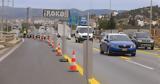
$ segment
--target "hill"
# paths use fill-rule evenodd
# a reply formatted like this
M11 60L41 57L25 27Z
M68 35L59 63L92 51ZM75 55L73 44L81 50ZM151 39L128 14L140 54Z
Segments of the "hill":
M21 18L23 19L26 18L27 14L27 8L19 8L5 7L5 11L4 15L8 18L10 19ZM75 14L79 16L87 15L89 11L91 14L99 15L106 14L108 14L112 11L108 9L92 9L83 11L76 9L72 8L74 9L69 9L71 14L71 15L75 15ZM43 14L43 9L40 9L30 8L30 15L33 17L42 17L43 16L42 12ZM0 6L0 13L1 11L0 16L2 16L2 9ZM119 10L119 12L123 12L123 10Z

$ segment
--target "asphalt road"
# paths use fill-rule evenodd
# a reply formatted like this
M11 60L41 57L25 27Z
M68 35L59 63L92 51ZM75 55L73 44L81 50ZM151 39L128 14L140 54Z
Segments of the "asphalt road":
M137 50L137 57L123 56L116 55L118 56L113 56L101 55L99 52L99 43L95 42L93 44L93 74L96 79L102 84L160 84L160 50L140 50L142 49ZM76 55L78 63L82 66L83 66L83 47L82 43L75 43L74 39L67 41L67 53L70 57L71 56L71 52L75 49L76 51Z
M0 62L0 84L85 84L84 81L84 80L80 74L75 72L69 72L68 67L69 69L69 64L67 63L60 63L59 60L62 57L59 57L55 56L55 55L45 42L41 42L37 40L27 39L25 39L24 43L5 59Z

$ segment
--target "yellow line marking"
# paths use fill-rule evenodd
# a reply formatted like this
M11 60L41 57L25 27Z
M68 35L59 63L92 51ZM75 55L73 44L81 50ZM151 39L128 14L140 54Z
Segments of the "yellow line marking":
M88 83L93 84L100 84L99 80L98 82L94 77L87 80L90 82ZM78 64L76 64L77 68L77 69L81 76L82 75L83 76L84 75L83 72L83 68ZM70 65L71 63L71 58L69 56L65 55L64 54L64 58L67 59L68 59L69 63Z
M101 50L97 48L93 48L94 50L99 51Z
M160 48L155 48L155 50L160 50Z
M132 58L121 56L120 58L124 60L130 60Z
M137 50L138 52L150 55L154 55L156 57L160 58L160 55L158 54L148 52L140 50Z
M90 78L89 81L90 84L100 84L100 82L99 82L94 78Z

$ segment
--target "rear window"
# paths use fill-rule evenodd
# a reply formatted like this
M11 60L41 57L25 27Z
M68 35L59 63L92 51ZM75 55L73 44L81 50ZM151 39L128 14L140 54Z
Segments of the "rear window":
M148 33L136 33L136 38L149 38L150 37Z

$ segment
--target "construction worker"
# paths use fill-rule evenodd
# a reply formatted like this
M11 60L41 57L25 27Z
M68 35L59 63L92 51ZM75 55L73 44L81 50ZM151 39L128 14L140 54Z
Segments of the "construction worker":
M23 37L25 38L27 33L25 29L23 32Z

